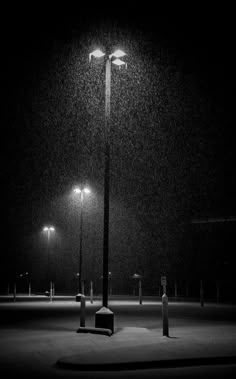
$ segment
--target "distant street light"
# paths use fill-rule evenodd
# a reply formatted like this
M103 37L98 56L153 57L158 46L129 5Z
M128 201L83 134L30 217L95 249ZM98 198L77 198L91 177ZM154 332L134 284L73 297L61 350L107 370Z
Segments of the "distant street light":
M48 255L48 280L50 280L50 301L52 301L52 281L50 279L50 241L51 233L55 232L55 228L52 226L45 226L43 229L44 232L47 233L47 239Z
M48 227L49 226L45 226L43 229L44 232L47 232L48 239L49 241L51 232L54 232L55 230L56 229L52 226Z
M109 245L109 185L110 148L110 108L111 86L111 63L116 64L119 68L123 65L127 65L120 58L126 55L122 50L116 50L113 54L107 55L98 49L89 54L89 61L92 57L96 58L100 58L105 56L106 72L105 77L105 159L104 182L104 230L103 253L103 307L108 307L108 267Z
M80 210L80 239L79 258L79 275L78 273L79 281L79 294L83 294L84 296L84 287L83 283L82 270L83 258L82 253L83 229L83 208L84 198L84 194L88 194L91 192L89 188L85 188L81 189L77 187L74 189L74 193L79 194L80 196L80 201L81 205Z
M30 297L31 294L31 285L29 277L29 273L27 272L23 273L22 272L19 276L20 279L28 279L28 291Z

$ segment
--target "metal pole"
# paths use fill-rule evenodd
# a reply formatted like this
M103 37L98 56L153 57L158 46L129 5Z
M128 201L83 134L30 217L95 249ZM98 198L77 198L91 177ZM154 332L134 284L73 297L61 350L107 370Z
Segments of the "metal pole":
M14 301L16 301L16 283L14 283L13 297Z
M110 107L111 85L111 59L107 57L106 64L105 101L105 160L104 183L104 230L103 253L103 306L107 308L108 304L108 266L109 244L109 185L110 153Z
M82 287L82 262L83 264L82 257L82 239L83 221L83 189L81 192L81 203L80 220L80 243L79 260L79 293L84 294L84 291Z
M139 283L139 303L142 304L142 283L140 278Z
M85 284L83 279L81 282L81 294L83 294L84 296L85 290Z
M48 271L47 278L47 283L51 283L50 282L50 231L48 227L47 233L47 237L48 253L48 266L47 273ZM50 291L50 284L49 285L49 293ZM47 285L48 287L48 284Z
M80 306L80 327L85 327L86 310L86 299L84 295L81 295Z
M162 311L163 329L163 336L169 336L169 332L168 315L168 298L166 294L164 293L162 297Z
M91 281L90 284L90 301L92 305L93 303L93 281Z

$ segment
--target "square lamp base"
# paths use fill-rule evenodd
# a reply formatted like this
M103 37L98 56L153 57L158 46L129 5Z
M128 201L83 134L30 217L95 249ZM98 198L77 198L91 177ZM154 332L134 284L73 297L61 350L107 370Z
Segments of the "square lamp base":
M113 334L114 332L114 314L112 311L105 307L103 307L98 311L96 312L95 317L95 328L99 328L110 329Z

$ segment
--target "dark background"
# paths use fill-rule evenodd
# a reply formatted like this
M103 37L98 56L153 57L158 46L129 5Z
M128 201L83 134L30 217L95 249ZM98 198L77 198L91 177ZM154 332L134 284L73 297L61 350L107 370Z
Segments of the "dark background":
M2 167L1 173L2 203L1 285L3 292L7 282L13 283L20 273L28 271L37 291L43 290L47 261L47 246L42 227L50 222L57 230L51 242L51 266L59 291L71 291L76 287L75 274L78 270L79 230L79 204L72 196L72 187L83 182L91 187L92 193L86 200L84 224L84 268L87 281L94 279L100 291L102 270L103 194L104 64L97 62L89 63L88 54L99 45L108 52L120 46L127 52L127 70L112 70L111 122L112 126L111 157L110 267L117 292L128 292L130 277L135 271L143 275L147 293L155 292L161 275L166 273L170 279L182 281L189 279L229 280L233 283L235 260L235 222L193 224L191 220L235 216L235 160L234 115L235 102L234 19L232 9L214 7L207 9L196 3L190 7L162 9L158 7L121 4L95 5L91 3L84 7L46 6L10 7L2 9L1 41Z

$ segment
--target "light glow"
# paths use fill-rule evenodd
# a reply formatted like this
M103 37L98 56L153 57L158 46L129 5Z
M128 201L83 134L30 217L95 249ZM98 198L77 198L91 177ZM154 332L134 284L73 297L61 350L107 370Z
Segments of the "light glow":
M51 231L55 231L55 228L53 226L47 227L49 226L45 226L43 229L43 231L48 231L46 232Z
M128 65L126 63L119 59L115 59L112 63L113 63L118 66L121 67L119 66L126 64L124 65Z
M112 54L110 55L113 56L116 58L120 58L126 55L126 53L119 49L117 50Z
M77 188L74 189L74 192L78 194L82 192L85 192L83 193L89 194L91 192L89 188L87 188L87 187L82 189L81 191L81 189L77 187Z
M89 61L91 61L91 57L94 56L96 58L100 58L104 56L105 55L100 49L96 49L96 50L89 54Z

